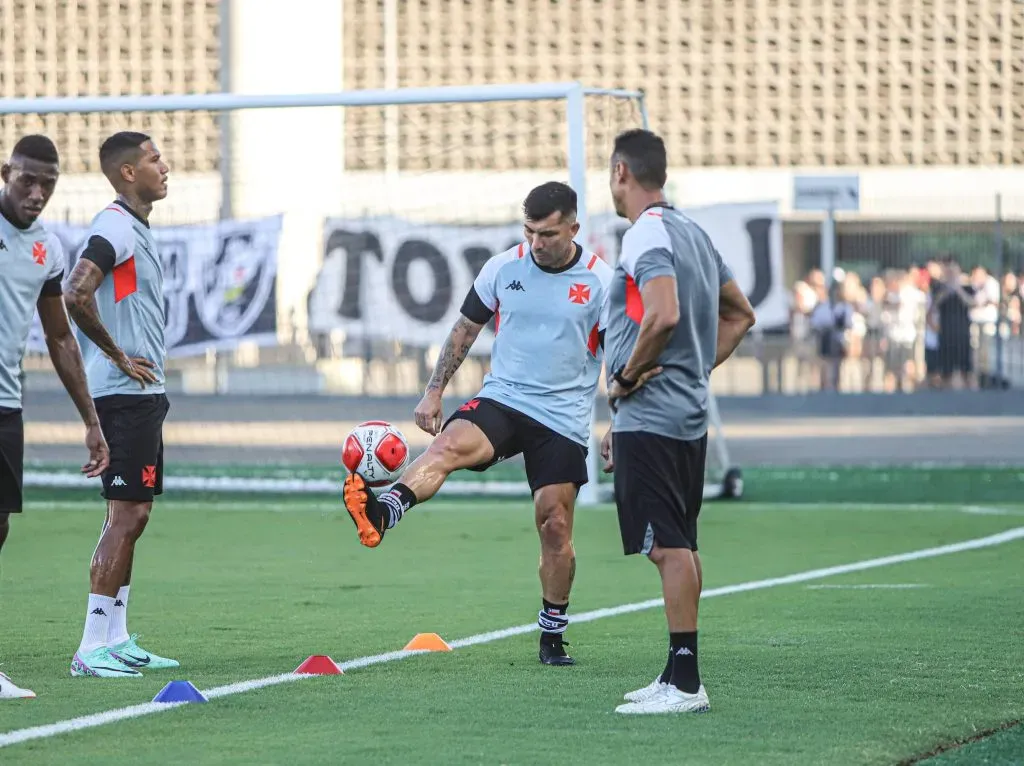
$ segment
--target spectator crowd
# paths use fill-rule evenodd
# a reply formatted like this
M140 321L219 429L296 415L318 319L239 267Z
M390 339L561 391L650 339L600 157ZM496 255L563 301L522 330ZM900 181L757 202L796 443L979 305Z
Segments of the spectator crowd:
M810 388L826 390L908 392L924 387L961 389L993 386L995 335L1005 338L1021 336L1021 313L1024 302L1024 277L1007 272L1000 281L980 265L965 273L953 257L945 257L906 269L886 269L870 277L866 285L858 272L836 269L830 283L820 270L813 270L795 284L792 291L790 332L801 380Z

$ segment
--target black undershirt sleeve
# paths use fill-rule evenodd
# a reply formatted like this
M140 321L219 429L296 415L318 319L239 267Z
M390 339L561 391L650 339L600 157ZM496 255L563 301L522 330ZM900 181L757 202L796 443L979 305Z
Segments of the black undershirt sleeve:
M80 258L91 261L99 267L104 275L109 274L113 269L115 264L116 258L115 250L108 240L98 235L92 235L89 239L87 246Z
M40 297L52 297L59 296L63 293L62 284L63 274L58 277L53 277L45 281L40 291Z
M493 316L495 312L488 308L483 302L476 290L475 286L471 286L462 305L461 310L462 315L471 321L478 324L487 324Z

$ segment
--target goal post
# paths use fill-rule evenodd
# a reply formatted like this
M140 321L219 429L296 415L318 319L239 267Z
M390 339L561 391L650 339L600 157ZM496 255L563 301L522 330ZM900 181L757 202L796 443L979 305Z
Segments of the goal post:
M82 247L82 230L111 194L96 165L98 142L116 130L138 130L153 135L171 165L171 195L154 208L153 221L175 298L168 297L169 335L194 342L171 347L171 368L180 391L220 395L226 415L237 392L277 396L284 413L294 392L349 395L354 403L343 416L326 412L294 433L264 411L252 413L253 422L217 420L212 426L169 421L169 445L184 445L169 462L168 488L290 493L331 491L346 424L377 418L411 420L411 413L378 413L375 397L418 393L472 278L488 255L505 249L521 233L520 204L530 187L553 178L569 181L579 197L580 242L614 263L624 222L615 218L607 193L607 159L615 133L649 125L642 92L586 87L577 82L552 83L408 88L303 94L201 94L10 99L0 101L7 133L46 132L62 150L76 141L81 154L69 161L43 222L59 230L72 262ZM64 455L77 439L73 423L31 425L30 439L40 467L27 471L26 484L76 487L84 480L55 466L49 455ZM447 494L529 495L524 480L470 475L445 487ZM714 407L712 447L705 496L723 495L728 458ZM451 387L458 396L472 393L486 369L489 340L482 337ZM595 426L587 462L592 481L581 490L580 505L592 505L609 498L599 465L599 431ZM274 320L258 334L238 318L253 314L245 300L260 294ZM280 445L291 446L324 470L273 464ZM259 259L272 252L275 264L255 276L247 257L259 248ZM213 278L223 267L243 274L232 284L232 276ZM405 431L417 447L423 446L423 436ZM197 469L175 474L174 463ZM160 232L174 242L166 249ZM34 360L41 373L46 360Z

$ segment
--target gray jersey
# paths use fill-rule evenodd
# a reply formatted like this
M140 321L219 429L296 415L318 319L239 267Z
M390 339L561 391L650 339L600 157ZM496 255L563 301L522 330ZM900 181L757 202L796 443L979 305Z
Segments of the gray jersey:
M716 356L720 288L733 276L704 231L693 221L669 206L660 206L647 209L625 234L610 293L609 321L606 337L608 378L628 361L636 343L644 310L640 292L650 279L661 276L675 277L680 311L679 321L657 362L664 369L635 394L619 402L613 425L614 432L643 431L683 440L698 439L707 432L709 380Z
M26 229L17 227L0 214L0 407L20 409L22 405L21 366L40 294L60 295L65 258L60 242L55 236L48 234L38 220Z
M94 398L114 394L156 394L164 392L165 337L165 308L163 290L163 271L156 244L149 226L124 206L116 202L109 205L93 219L89 238L101 237L113 249L113 258L94 260L106 274L95 294L100 318L116 344L130 357L143 357L154 363L157 382L142 387L113 364L100 349L79 330L78 335L86 368L90 392Z

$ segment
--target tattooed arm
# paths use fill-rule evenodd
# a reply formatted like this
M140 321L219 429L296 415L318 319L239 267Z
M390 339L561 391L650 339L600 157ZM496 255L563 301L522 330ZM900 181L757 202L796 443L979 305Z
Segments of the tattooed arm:
M69 279L64 296L68 311L75 323L92 342L109 358L116 359L123 354L101 321L95 299L95 293L105 276L102 270L94 262L82 258L76 264Z
M456 322L440 353L432 375L427 385L427 391L436 390L440 396L464 360L484 325L476 323L464 316L460 316Z
M423 430L435 436L440 430L442 419L442 393L464 360L484 325L473 321L465 316L460 316L453 327L440 353L423 397L414 413L416 424Z
M90 255L88 249L75 265L64 292L64 297L69 313L77 326L124 374L138 382L144 388L147 382L156 382L156 378L152 370L154 366L151 361L141 358L129 358L113 339L101 320L95 298L95 293L105 277L104 271L92 260L85 256ZM91 237L90 248L94 242L99 237Z

